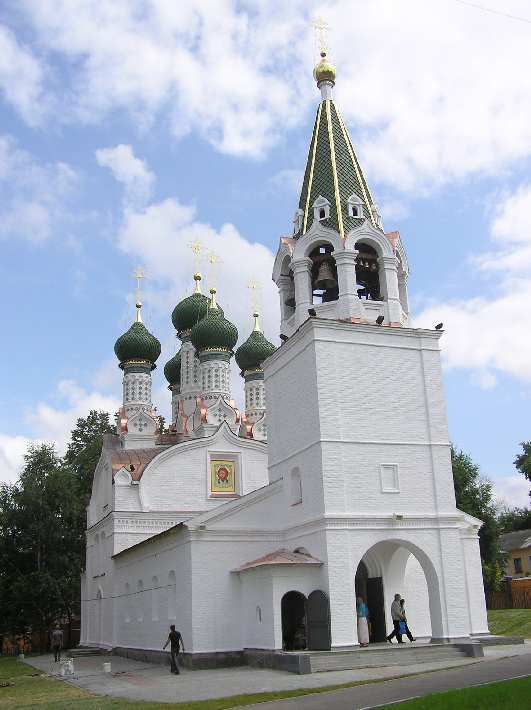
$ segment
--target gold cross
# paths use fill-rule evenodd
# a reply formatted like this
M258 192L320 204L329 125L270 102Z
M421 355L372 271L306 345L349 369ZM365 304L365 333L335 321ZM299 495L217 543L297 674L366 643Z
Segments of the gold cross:
M326 52L328 47L328 32L330 28L328 24L323 17L319 16L313 21L314 33L315 41L319 52Z
M212 287L217 288L218 264L224 263L220 256L211 250L208 254L207 259L209 266L209 286Z
M137 282L136 289L136 301L140 303L141 293L141 280L145 278L145 272L143 268L137 267L133 275Z
M247 285L247 287L251 293L251 302L253 313L259 311L260 302L260 293L262 286L259 282L252 278Z
M197 239L188 245L191 249L194 255L194 269L197 273L200 269L201 256L204 248L201 242Z

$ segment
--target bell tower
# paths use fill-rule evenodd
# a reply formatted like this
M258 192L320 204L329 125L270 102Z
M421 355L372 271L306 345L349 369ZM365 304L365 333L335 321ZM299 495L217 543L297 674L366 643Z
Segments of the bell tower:
M298 205L293 222L293 234L281 238L274 265L273 278L279 289L282 334L290 337L314 310L318 317L372 324L377 323L397 327L410 325L407 292L408 265L406 254L398 232L385 232L380 214L358 160L344 121L332 98L332 92L336 79L336 70L323 49L319 63L314 70L314 77L321 94L321 101L318 106Z

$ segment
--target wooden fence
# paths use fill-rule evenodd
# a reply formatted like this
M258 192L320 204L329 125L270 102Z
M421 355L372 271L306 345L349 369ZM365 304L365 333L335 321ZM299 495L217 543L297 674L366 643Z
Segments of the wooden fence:
M487 594L487 609L531 609L531 589L512 589L509 587L508 589L496 592L491 592Z

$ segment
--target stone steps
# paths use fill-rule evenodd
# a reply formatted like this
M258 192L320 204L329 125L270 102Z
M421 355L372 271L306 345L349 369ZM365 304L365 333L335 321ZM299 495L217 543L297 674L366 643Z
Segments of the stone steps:
M468 656L477 654L478 648L474 649L477 653L470 653L470 649L465 648L460 644L424 644L420 646L410 646L369 648L343 652L339 651L320 654L316 653L309 654L310 672L314 673L327 671L390 666L404 666L441 661L462 659Z
M109 654L111 651L107 649L103 649L98 647L81 646L70 650L69 653L72 658L80 657L95 656L100 656Z

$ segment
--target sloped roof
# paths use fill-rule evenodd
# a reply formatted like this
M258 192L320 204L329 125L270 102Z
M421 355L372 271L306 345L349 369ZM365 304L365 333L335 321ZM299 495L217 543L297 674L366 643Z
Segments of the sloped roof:
M499 542L501 551L508 552L512 550L527 547L531 547L531 529L526 529L528 530L514 531L500 535Z
M321 561L306 553L297 551L291 552L284 548L277 550L252 561L247 562L232 571L235 572L240 572L259 567L277 565L297 565L301 564L318 566L323 564Z
M160 453L170 447L168 446L156 446L156 447L145 449L113 449L110 454L112 465L112 473L113 479L117 472L123 468L130 472L133 481L139 481L147 465Z
M319 105L313 131L299 203L299 207L303 212L303 223L300 235L308 231L313 223L313 204L320 195L330 202L330 218L321 221L323 225L335 229L343 239L349 231L362 223L364 218L368 219L376 228L380 229L371 210L374 201L356 155L346 127L337 108L331 99L324 99ZM355 218L348 215L348 200L351 195L357 196L362 204L363 218Z

